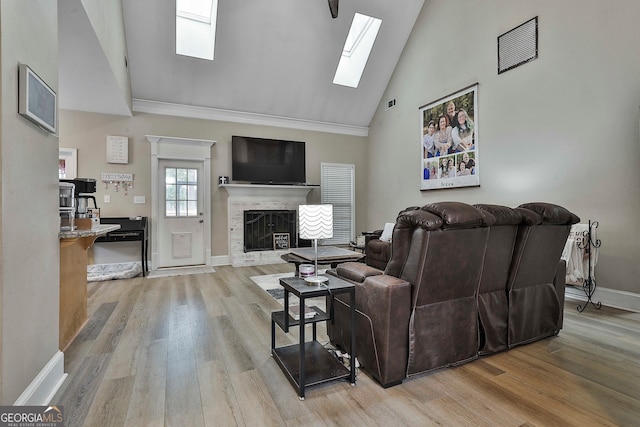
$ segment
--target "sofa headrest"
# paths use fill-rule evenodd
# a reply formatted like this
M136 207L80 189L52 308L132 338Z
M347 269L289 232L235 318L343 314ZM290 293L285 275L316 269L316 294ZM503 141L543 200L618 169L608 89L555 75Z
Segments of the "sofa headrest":
M543 221L543 217L537 213L529 209L519 207L514 209L519 212L522 216L522 223L528 226L541 224Z
M523 219L522 213L509 207L504 206L500 205L486 204L477 204L473 206L487 213L493 217L495 221L491 225L517 225L521 223Z
M579 222L580 221L579 217L562 207L554 204L541 202L533 202L520 205L519 208L527 209L536 213L542 217L542 221L546 223L558 225L571 225Z
M483 225L488 226L492 226L496 224L496 219L493 215L486 211L482 210L479 209L479 211L483 216Z
M412 206L405 208L398 213L398 215L402 215L403 213L415 210L419 210L422 208L419 206Z
M449 202L439 202L428 204L422 207L422 210L432 213L442 218L443 224L443 228L472 228L490 225L493 220L478 209L470 205L460 202L447 201Z
M438 216L422 210L410 210L401 212L397 218L396 225L394 232L394 238L396 232L410 228L412 229L418 227L428 230L435 230L441 228L443 224L442 219Z

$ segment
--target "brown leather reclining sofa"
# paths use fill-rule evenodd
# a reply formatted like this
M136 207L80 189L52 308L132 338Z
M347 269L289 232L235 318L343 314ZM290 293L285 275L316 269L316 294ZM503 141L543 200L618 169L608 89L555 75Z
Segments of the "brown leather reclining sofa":
M389 261L391 254L391 242L388 242L380 240L383 230L377 230L365 236L365 256L366 264L379 269L384 269Z
M356 285L356 354L362 367L385 387L400 383L408 376L471 361L481 355L489 354L557 334L562 327L562 312L564 301L564 262L560 257L571 226L579 221L578 217L562 207L546 203L529 203L514 209L495 205L469 205L458 202L441 202L419 207L406 208L398 215L393 233L391 257L384 271L359 263L345 263L328 272ZM347 349L350 338L348 301L337 296L333 308L336 319L328 325L329 338L338 347Z

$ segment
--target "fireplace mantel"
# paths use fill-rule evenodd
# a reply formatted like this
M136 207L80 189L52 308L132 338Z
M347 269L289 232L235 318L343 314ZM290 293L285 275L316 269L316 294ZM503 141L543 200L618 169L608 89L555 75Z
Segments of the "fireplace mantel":
M306 198L309 192L320 187L317 185L278 185L256 184L220 184L219 187L223 188L228 192L229 196L238 197L301 197Z

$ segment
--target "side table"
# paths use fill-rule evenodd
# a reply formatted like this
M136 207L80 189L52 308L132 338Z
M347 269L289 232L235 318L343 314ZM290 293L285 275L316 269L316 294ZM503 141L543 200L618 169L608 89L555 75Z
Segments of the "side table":
M333 276L328 276L330 280L320 285L309 286L304 280L297 277L288 277L280 279L280 285L284 287L284 310L272 313L271 332L271 353L274 358L298 393L300 400L304 400L306 387L337 379L348 378L351 384L355 386L355 335L354 331L355 313L355 285ZM349 294L351 311L350 316L351 340L349 352L350 360L350 368L345 367L321 344L317 340L316 324L320 322L332 320L330 309L328 314L316 306L312 307L318 314L307 320L303 314L298 321L289 315L289 293L299 297L301 308L305 306L305 300L309 298L329 296L328 303L333 305L333 296L344 292ZM288 333L291 326L299 326L299 344L276 348L275 343L276 324L283 332ZM305 327L308 323L312 325L312 340L307 343L305 337Z

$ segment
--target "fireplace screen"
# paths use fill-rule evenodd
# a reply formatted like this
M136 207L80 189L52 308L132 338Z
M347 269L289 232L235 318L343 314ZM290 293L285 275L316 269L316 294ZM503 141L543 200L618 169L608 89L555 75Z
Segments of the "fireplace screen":
M288 233L290 237L290 243L291 247L295 247L297 242L296 217L296 210L249 210L244 212L244 252L257 251L274 250L274 233Z

